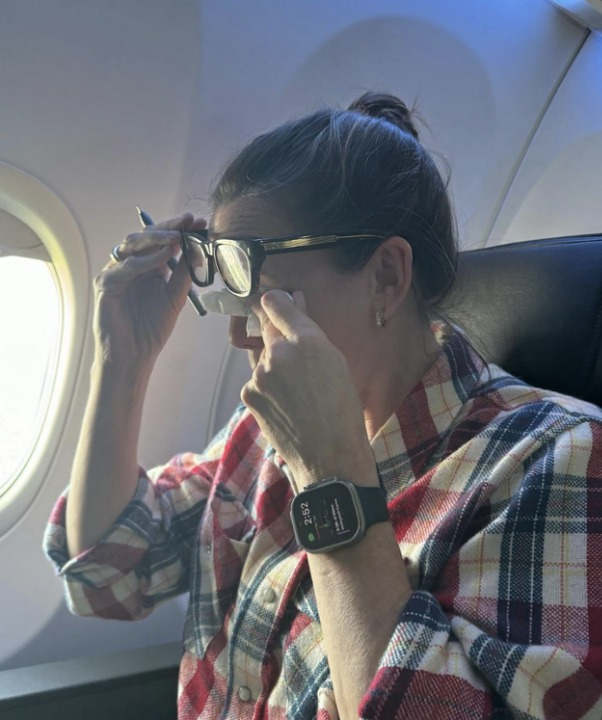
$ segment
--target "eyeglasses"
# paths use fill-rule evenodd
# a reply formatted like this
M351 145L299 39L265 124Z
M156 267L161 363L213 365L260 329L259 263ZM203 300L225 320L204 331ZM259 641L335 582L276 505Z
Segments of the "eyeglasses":
M267 255L288 252L330 247L341 241L354 239L383 240L386 236L378 234L366 233L313 235L249 239L224 239L208 240L206 231L193 233L181 231L181 248L193 282L200 287L208 287L214 282L215 270L219 273L227 289L236 296L246 298L258 291L260 270Z

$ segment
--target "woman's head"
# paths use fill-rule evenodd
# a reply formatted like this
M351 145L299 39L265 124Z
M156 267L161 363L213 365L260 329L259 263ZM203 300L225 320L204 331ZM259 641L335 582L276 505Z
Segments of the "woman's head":
M231 161L216 184L212 199L216 210L237 201L253 203L276 216L288 232L282 234L373 233L386 237L401 236L411 246L413 258L413 287L421 307L434 308L450 289L455 276L456 246L454 222L444 183L433 160L420 143L410 113L404 103L390 95L368 93L359 98L346 110L322 110L283 125L255 139ZM343 240L328 256L338 269L351 272L360 270L370 258L379 240Z

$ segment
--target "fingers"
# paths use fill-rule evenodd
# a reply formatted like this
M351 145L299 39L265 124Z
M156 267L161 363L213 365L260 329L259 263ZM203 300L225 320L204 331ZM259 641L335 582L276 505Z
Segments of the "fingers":
M157 223L137 232L129 233L116 248L120 257L125 259L129 257L154 253L168 246L173 246L173 254L178 250L180 238L180 230L203 230L207 224L205 219L201 218L195 219L191 213L187 213L182 216Z
M194 221L194 216L190 213L186 213L178 217L165 220L149 226L147 227L162 230L179 230L181 229L190 230Z
M169 245L151 254L139 255L132 255L119 262L111 260L109 264L100 272L96 279L98 289L105 291L112 289L118 290L138 276L154 272L159 276L165 276L168 271L167 263L173 255L173 248Z
M203 218L195 218L192 213L186 213L181 216L156 223L148 227L163 230L201 230L207 227L207 221Z
M180 235L179 231L156 230L154 227L151 229L129 234L116 248L120 257L124 261L133 257L153 254L168 247L172 248L171 256L177 251Z
M313 321L308 317L305 300L302 292L295 291L292 298L288 293L281 290L270 290L261 296L259 308L256 312L260 318L262 326L262 336L264 331L270 332L269 325L273 326L279 334L291 341L296 341L304 332L314 331L317 327Z
M207 221L203 218L195 218L190 228L185 228L187 229L195 231L199 231L205 229L207 226Z

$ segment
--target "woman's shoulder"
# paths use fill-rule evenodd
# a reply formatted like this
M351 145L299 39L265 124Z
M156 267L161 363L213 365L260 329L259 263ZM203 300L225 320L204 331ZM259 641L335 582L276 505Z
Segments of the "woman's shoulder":
M548 453L555 455L559 450L583 457L589 466L588 458L602 454L602 409L586 401L543 388L534 387L494 365L488 365L486 378L477 387L454 431L462 433L467 427L478 428L475 435L480 437L491 449L495 449L494 455L505 454L523 462L537 454Z
M602 408L579 398L566 395L556 391L534 386L512 375L495 365L489 364L487 368L488 379L483 382L476 394L489 398L491 402L499 404L500 408L508 413L517 413L538 414L543 422L548 418L556 423L560 418L564 418L570 424L588 421L595 423L602 421Z

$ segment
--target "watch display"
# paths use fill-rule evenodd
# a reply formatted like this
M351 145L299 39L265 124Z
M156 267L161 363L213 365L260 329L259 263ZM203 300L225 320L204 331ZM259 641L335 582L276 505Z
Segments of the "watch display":
M349 544L363 535L364 529L363 514L359 505L354 485L343 480L330 480L309 488L295 497L291 507L293 525L299 544L311 552L318 552Z

